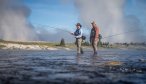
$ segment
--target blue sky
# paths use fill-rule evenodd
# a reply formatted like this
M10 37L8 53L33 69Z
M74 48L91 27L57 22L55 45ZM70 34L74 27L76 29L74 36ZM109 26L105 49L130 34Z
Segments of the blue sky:
M145 29L146 23L146 10L145 12L146 6L146 0L127 0L124 6L125 6L125 10L124 11L125 15L130 15L134 16L139 20L140 24L140 26L144 29L142 30L146 31L146 27ZM146 32L145 35L146 37Z
M45 25L46 25L58 27L70 27L74 26L75 23L78 22L78 14L75 7L73 2L71 1L65 2L62 0L24 0L24 2L31 10L31 14L29 18L30 22L34 25L40 25L38 24Z
M137 0L128 0L126 4L125 2L125 11L124 12L128 15L134 15L138 17L138 18L142 20L143 18L144 20L145 16L144 11L146 13L144 10L146 10L144 9L146 8L141 6L145 4L140 4L143 3L139 1L139 3L135 1Z

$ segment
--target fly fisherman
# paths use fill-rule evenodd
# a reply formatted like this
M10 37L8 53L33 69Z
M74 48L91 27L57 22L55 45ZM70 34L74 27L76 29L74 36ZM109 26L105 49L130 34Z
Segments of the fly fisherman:
M76 30L74 33L70 33L75 36L76 40L75 45L76 43L77 49L77 54L83 54L83 51L81 46L82 42L82 32L83 34L81 27L83 26L79 23L77 23L76 26L77 29Z
M97 45L99 38L98 39L99 33L99 29L95 22L94 21L90 24L92 24L92 27L90 35L90 42L92 46L94 53L95 54L97 54Z

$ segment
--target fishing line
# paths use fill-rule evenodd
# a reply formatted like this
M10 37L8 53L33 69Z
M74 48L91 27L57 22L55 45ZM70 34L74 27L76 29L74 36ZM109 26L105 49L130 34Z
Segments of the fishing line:
M66 30L58 27L54 27L46 25L47 26L43 25L38 25L42 27L42 28L46 28L51 29L49 28L54 29L60 30L65 32L72 33L68 30Z
M136 30L138 29L130 31L129 31L117 34L112 35L105 37L101 38L103 39L110 38L116 36L122 35L126 33L131 33L139 31L142 31L140 30Z

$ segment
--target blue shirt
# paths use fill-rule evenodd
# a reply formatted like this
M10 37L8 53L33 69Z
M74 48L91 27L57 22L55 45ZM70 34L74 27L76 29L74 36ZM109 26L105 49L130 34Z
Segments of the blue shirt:
M75 33L74 31L75 38L81 38L82 36L82 29L80 28L81 29L76 29Z

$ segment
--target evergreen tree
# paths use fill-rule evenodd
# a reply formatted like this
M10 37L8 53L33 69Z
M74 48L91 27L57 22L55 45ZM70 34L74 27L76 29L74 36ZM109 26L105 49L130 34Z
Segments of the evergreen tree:
M102 36L103 35L99 34L99 39L98 46L102 47L102 41L101 43Z
M65 46L65 41L62 37L60 44L60 46Z

